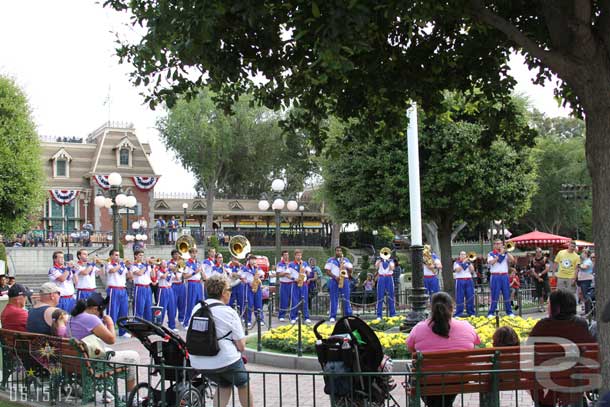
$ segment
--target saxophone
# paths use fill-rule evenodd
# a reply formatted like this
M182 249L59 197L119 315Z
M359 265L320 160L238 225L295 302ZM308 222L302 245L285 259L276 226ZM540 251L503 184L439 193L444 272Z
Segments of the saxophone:
M340 260L340 275L339 279L338 288L342 289L344 287L345 277L346 279L348 275L344 265L344 257L342 256Z
M297 285L299 288L302 287L306 278L306 274L303 270L301 266L301 263L298 263L298 272Z
M260 287L261 281L258 274L258 270L255 270L255 271L252 283L251 284L251 288L252 292L256 294L258 291Z

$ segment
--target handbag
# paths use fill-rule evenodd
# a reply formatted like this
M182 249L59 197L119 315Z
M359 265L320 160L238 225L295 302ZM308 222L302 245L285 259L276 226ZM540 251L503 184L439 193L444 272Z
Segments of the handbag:
M88 357L94 359L105 359L106 355L106 349L103 342L94 334L91 334L81 339L87 349Z

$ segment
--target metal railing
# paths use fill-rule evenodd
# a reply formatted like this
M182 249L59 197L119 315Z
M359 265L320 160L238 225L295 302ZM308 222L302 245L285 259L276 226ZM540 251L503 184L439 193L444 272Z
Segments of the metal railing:
M96 368L94 377L86 367L93 360L59 354L43 355L25 346L17 348L3 347L2 380L0 390L8 400L36 405L52 405L73 406L87 404L91 405L165 407L182 406L220 406L215 397L217 385L193 368L141 362L136 364L99 360L94 360ZM529 390L498 391L498 377L505 381L511 378L518 378L522 371L518 369L493 369L477 371L415 372L334 372L328 369L324 372L283 371L272 367L261 370L257 367L247 371L249 391L240 394L234 386L229 389L233 404L264 406L347 406L358 405L381 406L397 406L424 405L420 399L425 392L428 375L435 375L435 387L442 389L445 382L454 389L456 381L464 384L463 389L452 395L447 391L446 397L456 397L453 406L467 406L532 405L531 391L543 390L542 385L534 381ZM486 393L474 393L466 388L468 383L487 383ZM581 403L597 399L596 389L582 394ZM133 369L135 373L134 387L126 381L125 369Z

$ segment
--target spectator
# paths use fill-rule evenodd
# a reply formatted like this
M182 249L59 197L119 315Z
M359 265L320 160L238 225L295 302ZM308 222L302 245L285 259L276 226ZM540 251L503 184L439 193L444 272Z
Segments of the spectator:
M576 315L576 299L574 295L570 290L562 289L558 289L550 294L548 310L549 317L539 320L530 333L529 337L550 337L563 338L575 343L590 343L595 342L589 331L588 325L585 319L581 318ZM539 407L555 406L559 402L564 403L561 405L577 405L582 399L582 393L559 393L551 389L541 388L532 393L532 397Z
M585 313L588 314L592 308L592 282L594 277L593 274L593 263L590 257L590 253L588 249L584 249L581 254L581 262L579 265L577 277L577 282L580 292L581 297L584 303Z
M511 307L512 305L515 309L518 309L518 303L516 307L514 304L515 298L517 297L520 287L521 284L519 276L516 269L511 267L510 270L510 276L509 281L510 289Z
M36 229L32 231L32 236L34 241L34 245L36 248L40 244L44 247L45 243L44 236L44 232L41 227L40 225L41 224L37 225Z
M65 337L66 335L66 325L68 320L68 316L67 312L61 309L56 309L52 314L52 320L51 331L52 335L56 336Z
M321 272L320 268L316 265L317 261L314 257L308 259L311 270L308 274L307 283L308 281L308 305L310 310L312 307L312 299L318 295L319 286L321 281Z
M14 284L8 291L8 295L9 299L7 304L0 317L2 328L12 330L25 332L27 331L26 326L28 318L28 312L24 309L27 297L28 297L32 294L26 287L19 284Z
M561 250L557 254L554 261L554 271L556 271L557 283L557 289L563 289L568 290L575 294L576 292L575 284L577 276L576 273L580 260L580 256L575 252L576 248L576 243L572 241L568 244L568 249Z
M452 296L444 292L436 292L431 299L431 315L429 319L419 322L412 330L407 339L407 346L411 352L428 352L448 350L469 350L480 344L480 340L474 328L467 321L463 321L452 318L454 307ZM451 406L456 397L455 393L447 395L429 396L422 398L428 407Z
M81 340L90 335L94 335L106 344L111 345L115 343L116 338L114 326L114 322L109 315L103 315L106 303L101 294L95 292L85 300L79 300L71 313L72 317L69 320L67 326L67 332L69 336ZM137 352L132 350L125 350L123 351L115 351L113 356L108 360L118 363L126 363L136 365L139 363L139 356ZM136 366L129 366L127 376L126 385L127 391L131 391L135 387L136 371Z
M367 273L367 278L363 283L364 290L364 294L363 303L368 304L374 301L374 297L375 297L373 290L375 286L375 281L373 280L373 276L371 273Z
M550 265L547 257L543 254L542 250L539 246L536 250L535 255L531 257L528 267L530 272L530 277L534 280L536 291L536 295L539 300L539 311L544 312L544 305L548 298L550 292L549 277Z
M28 332L51 335L52 317L54 311L55 311L60 299L60 291L57 285L51 282L47 282L42 285L39 292L40 294L40 299L29 312L26 327Z
M215 323L217 338L223 338L227 335L226 339L219 339L220 352L215 356L203 356L191 355L191 367L201 370L202 375L207 377L218 385L218 389L214 397L213 406L222 407L226 406L231 395L233 386L237 386L239 399L242 406L253 407L254 403L249 387L249 377L244 365L242 354L245 350L246 340L240 318L236 311L228 306L217 306L210 309ZM231 287L229 279L225 276L220 274L215 274L206 281L208 298L205 302L210 305L217 303L228 305L231 295ZM193 315L200 309L200 303L193 310Z
M157 219L156 223L157 235L157 240L159 245L165 245L167 242L167 226L166 222L162 216L161 216Z
M76 227L75 227L72 232L69 236L70 238L67 243L68 246L71 241L77 245L79 244L81 237L80 233Z
M82 246L87 247L91 246L91 235L90 230L85 227L88 225L84 225L80 233L81 242Z
M493 347L501 347L516 346L520 345L519 337L513 328L509 326L504 326L497 328L493 335Z
M7 295L10 287L9 287L6 282L6 275L4 274L0 274L0 296Z
M8 279L8 286L9 288L13 286L15 283L15 277L13 276L9 276Z

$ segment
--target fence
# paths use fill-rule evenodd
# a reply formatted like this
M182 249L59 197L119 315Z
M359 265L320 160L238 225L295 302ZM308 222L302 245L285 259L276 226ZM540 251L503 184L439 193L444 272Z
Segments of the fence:
M85 377L90 371L86 368L92 360L63 354L59 348L52 354L41 355L26 346L16 347L3 347L2 391L9 400L36 405L46 404L72 406L87 404L94 405L158 407L188 406L199 407L220 405L213 400L218 386L191 368L149 363L119 363L102 360L95 361L97 372L118 372L102 376L96 375ZM272 368L261 370L255 368L247 372L250 392L240 394L233 386L229 393L236 406L241 395L244 405L271 406L338 406L345 407L354 405L381 406L397 406L422 405L420 397L426 389L427 383L434 383L440 394L455 392L455 382L463 383L453 406L482 406L533 405L528 390L500 391L496 383L519 377L523 372L519 369L501 369L470 371L441 371L433 373L411 372L306 372L284 371ZM135 369L135 386L131 389L121 371ZM585 392L580 403L570 404L586 406L586 400L596 400L596 390ZM467 389L475 383L489 383L484 394ZM539 383L534 382L529 385L531 391L543 390ZM379 383L387 383L380 391ZM442 391L446 380L447 392Z

